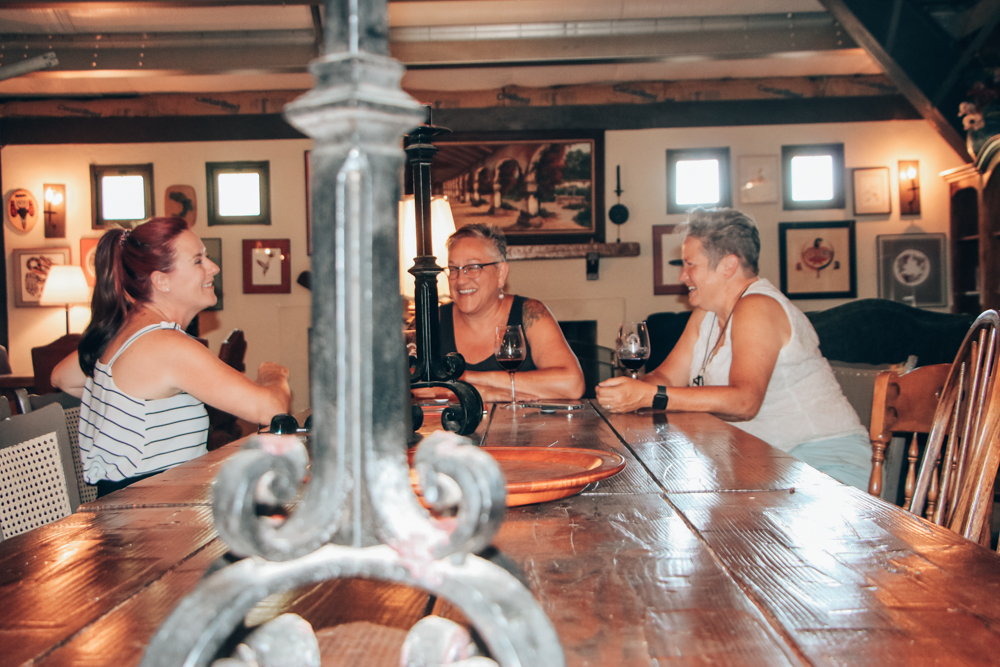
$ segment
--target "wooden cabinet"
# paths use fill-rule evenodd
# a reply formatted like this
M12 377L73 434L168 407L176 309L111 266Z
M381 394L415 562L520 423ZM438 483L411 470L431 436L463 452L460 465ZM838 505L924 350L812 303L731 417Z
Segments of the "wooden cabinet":
M986 165L971 164L941 173L950 187L950 250L952 305L953 312L978 314L984 310L1000 308L1000 194L1000 170L996 169L1000 161L1000 153Z

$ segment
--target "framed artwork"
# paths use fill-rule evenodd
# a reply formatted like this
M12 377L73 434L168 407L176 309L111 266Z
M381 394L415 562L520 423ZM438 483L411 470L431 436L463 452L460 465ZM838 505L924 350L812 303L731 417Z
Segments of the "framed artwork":
M311 151L307 150L304 155L305 171L305 185L306 225L307 255L311 256L312 252L311 243L311 200L310 177L310 155Z
M8 197L6 209L6 217L9 225L18 232L29 233L38 221L39 213L37 202L31 192L23 188L14 190Z
M779 249L780 287L782 292L791 299L857 298L855 236L855 220L844 221L779 223Z
M83 271L87 281L88 285L92 287L96 285L96 251L100 238L82 238L80 241L80 260Z
M12 250L12 261L14 273L14 295L16 307L40 307L39 302L41 294L51 266L56 265L67 265L71 263L71 251L69 247L51 247L47 248L17 249Z
M853 181L854 211L855 215L866 215L889 214L891 210L889 167L873 167L871 168L859 168L853 169Z
M257 240L243 239L243 290L245 294L275 293L291 293L290 239L265 239Z
M946 255L946 235L942 233L915 233L916 234L880 235L876 237L879 274L879 297L905 303L918 307L935 307L946 306L948 301Z
M456 133L433 141L438 150L431 169L432 189L448 197L456 227L477 222L495 224L504 230L509 245L605 242L604 201L604 131L576 132L543 132L518 133Z
M197 223L197 196L193 187L188 185L172 185L167 188L164 195L164 215L184 218L191 228Z
M777 154L768 156L741 156L738 161L738 180L739 200L740 204L766 204L778 202L780 175L780 164Z
M203 238L202 241L205 247L208 258L219 267L219 272L214 276L213 281L214 291L217 297L217 303L213 306L205 309L211 311L217 311L222 310L224 306L223 299L223 274L222 251L222 238Z
M684 238L673 234L676 225L654 225L652 229L653 239L653 257L654 261L653 290L655 295L680 294L686 294L688 291L687 287L679 282L680 267L670 264L670 261L681 257L681 248Z

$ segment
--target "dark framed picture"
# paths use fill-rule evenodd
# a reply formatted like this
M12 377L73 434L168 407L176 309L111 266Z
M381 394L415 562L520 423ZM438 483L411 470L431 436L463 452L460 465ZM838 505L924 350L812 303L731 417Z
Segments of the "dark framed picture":
M12 260L14 275L14 298L16 307L40 307L39 301L51 266L56 265L67 265L71 263L71 251L69 247L48 247L46 248L16 249L12 250Z
M291 277L290 239L261 239L257 240L243 239L243 293L248 294L279 293L290 293Z
M474 223L492 223L502 228L510 245L605 242L604 199L604 132L548 132L483 134L457 133L433 141L439 152L435 155L431 170L433 191L442 193L448 197L456 227Z
M224 306L223 295L223 271L222 248L222 238L203 238L202 241L205 247L208 258L219 267L219 272L214 276L213 283L214 291L217 297L217 301L215 305L205 309L207 310L214 311L222 310Z
M855 235L855 220L844 221L779 223L779 262L781 291L791 299L857 298Z
M889 167L853 168L853 206L855 215L866 215L887 214L891 213L890 178Z
M905 303L918 307L935 307L946 306L948 301L946 255L947 236L942 233L915 233L916 234L880 235L876 237L879 272L879 297Z
M652 229L653 239L653 256L654 262L653 279L654 295L685 294L689 291L678 279L682 267L669 264L671 260L680 260L683 236L673 234L676 225L653 225Z

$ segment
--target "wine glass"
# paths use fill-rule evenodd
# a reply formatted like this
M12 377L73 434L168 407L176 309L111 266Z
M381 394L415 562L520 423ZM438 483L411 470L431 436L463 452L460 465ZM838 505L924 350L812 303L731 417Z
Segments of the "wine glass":
M511 381L511 409L516 408L516 401L514 383L514 374L526 358L526 347L524 334L521 325L512 325L514 326L497 327L495 341L495 357L501 368L508 371Z
M616 344L616 353L621 364L628 369L632 378L636 380L638 370L649 357L650 353L649 337L646 322L624 322L620 325L618 338Z

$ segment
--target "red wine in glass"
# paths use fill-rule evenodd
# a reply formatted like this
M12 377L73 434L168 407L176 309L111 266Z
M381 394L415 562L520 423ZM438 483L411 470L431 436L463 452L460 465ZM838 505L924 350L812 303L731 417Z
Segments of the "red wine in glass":
M514 384L514 374L526 358L526 347L523 329L519 324L514 326L497 327L495 341L495 358L500 366L509 372L511 383L511 409L516 408L516 400Z
M645 322L623 322L620 327L616 346L616 353L620 363L629 370L632 378L637 378L637 371L645 362L649 358L650 346L647 327Z

